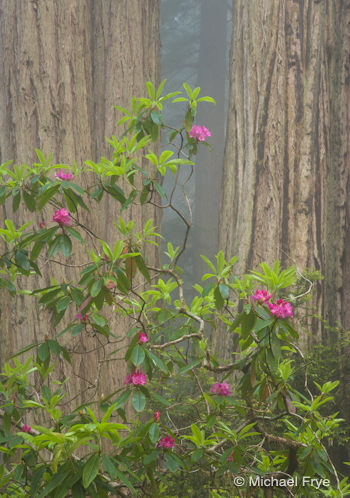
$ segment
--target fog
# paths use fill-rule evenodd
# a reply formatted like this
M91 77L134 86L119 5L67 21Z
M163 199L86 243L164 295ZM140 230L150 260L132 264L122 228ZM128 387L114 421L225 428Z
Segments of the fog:
M231 35L231 11L228 0L161 0L161 78L167 78L166 90L170 91L183 90L182 83L186 82L192 87L201 86L200 96L208 95L216 99L216 106L210 103L201 103L194 123L208 127L212 135L208 141L211 147L200 146L192 176L190 166L183 166L174 196L176 206L188 220L190 215L182 190L182 184L186 183L185 187L190 203L193 216L193 223L185 251L178 263L185 269L184 275L187 293L194 282L200 282L200 277L205 271L205 263L201 262L200 253L212 258L217 251L218 221L225 138L226 108L228 85L228 60ZM184 224L174 212L168 209L163 212L162 232L166 240L170 240L176 246L182 244L186 228ZM164 113L164 121L173 126L179 127L184 117L186 105L182 103L170 106L169 111ZM174 183L174 176L170 173L165 177L163 186L169 196ZM163 147L169 148L167 144L169 133L163 133Z

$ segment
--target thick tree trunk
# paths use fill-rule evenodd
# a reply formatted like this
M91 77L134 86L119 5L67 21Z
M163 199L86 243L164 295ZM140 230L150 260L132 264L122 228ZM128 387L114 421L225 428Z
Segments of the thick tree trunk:
M0 0L0 163L12 159L17 163L25 162L29 164L35 159L34 148L40 148L47 157L52 152L55 163L71 164L75 160L79 166L87 159L99 160L100 154L107 155L112 153L104 138L116 133L117 114L113 104L128 106L132 95L144 94L144 82L150 80L156 83L159 79L159 0L125 0L118 2L98 0L79 0L12 2ZM82 334L79 339L69 339L70 348L84 354L74 355L73 370L69 371L62 365L61 378L71 377L68 389L70 397L89 388L89 397L101 394L106 388L110 391L122 386L125 378L125 366L123 362L102 362L105 348L96 349L99 344L95 337ZM1 292L1 364L19 348L36 341L42 341L45 334L54 336L51 316L36 306L32 298L19 296L14 304L6 292ZM119 209L116 203L106 199L94 206L89 215L83 214L81 219L104 240L115 241L117 234L112 222L117 220ZM59 282L73 278L72 269L50 263L45 268L42 280L29 281L22 279L22 285L27 288L50 285L50 277L54 276ZM150 217L157 219L157 214L153 210L132 208L131 215L137 226ZM126 331L126 323L114 314L111 318L111 330L121 337ZM17 224L34 217L31 213L22 210L14 215ZM2 220L13 217L11 206L6 204L1 213ZM42 215L49 224L53 214L48 207ZM148 252L149 261L154 262L156 254L154 248ZM71 259L69 263L82 263L79 255L75 260ZM101 373L100 384L96 383L97 373ZM84 186L90 178L81 178L81 182ZM76 310L70 310L70 320L74 317ZM75 373L80 379L77 383L72 378ZM38 227L39 218L33 220Z
M234 8L227 138L225 154L223 192L220 225L220 246L225 249L227 256L237 255L240 259L239 272L255 268L261 260L271 263L278 257L286 266L295 263L300 270L307 268L319 270L326 279L313 290L313 308L334 327L340 320L346 331L350 326L350 111L350 0L329 2L305 0L277 2L273 0L257 1L235 0L233 4ZM310 344L333 339L318 320L314 320L303 339ZM341 387L344 391L342 413L349 423L350 403L350 367L343 365ZM232 350L232 336L220 330L216 339L218 349L224 352Z
M286 266L295 263L300 270L307 268L319 270L325 275L326 287L315 286L313 303L317 312L332 321L341 315L341 300L345 290L342 267L346 253L346 193L349 177L349 25L349 1L338 2L292 1L249 1L238 0L233 3L234 10L227 140L225 154L223 193L220 224L220 246L224 248L228 256L237 255L241 259L238 267L241 272L254 268L262 261L272 262L278 257ZM313 323L312 341L324 338L321 326Z

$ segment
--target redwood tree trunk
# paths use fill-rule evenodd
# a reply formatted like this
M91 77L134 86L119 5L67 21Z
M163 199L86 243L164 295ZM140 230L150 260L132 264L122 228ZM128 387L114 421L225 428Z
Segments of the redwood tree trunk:
M71 164L74 160L81 166L87 158L98 161L101 155L109 155L111 151L104 138L116 133L117 112L112 106L116 104L128 107L132 95L144 95L144 83L149 80L157 83L159 79L159 0L124 0L117 2L110 0L55 0L25 2L0 0L0 163L12 159L17 163L32 163L35 159L34 147L40 148L46 156L53 152L53 162ZM61 379L71 376L68 392L72 398L80 391L88 391L89 397L101 394L106 388L110 391L123 385L125 377L125 366L123 362L102 362L105 348L95 349L99 345L95 337L81 336L76 340L69 339L70 348L80 352L74 358L72 371L62 364ZM16 350L35 341L42 341L45 334L55 335L50 314L40 309L29 296L19 296L14 303L5 290L1 295L1 364ZM113 224L119 213L119 206L110 199L105 199L99 204L95 204L90 214L82 216L88 226L104 240L115 242L117 234ZM54 276L59 281L75 278L72 269L50 263L44 267L43 279L21 279L22 285L27 288L50 285L50 277ZM16 223L22 223L30 217L36 227L43 216L49 225L53 214L48 207L40 218L22 210L13 215L10 204L6 204L1 210L1 225L6 218L15 219ZM131 215L137 226L150 217L157 221L158 214L149 208L138 209L132 208ZM111 318L111 330L121 337L126 331L126 323L114 314ZM149 261L154 262L157 253L153 249L148 252ZM79 254L71 263L82 263ZM100 383L96 382L97 371L101 374ZM78 179L84 186L89 178ZM76 311L70 310L70 319L74 318Z
M233 4L234 10L227 140L225 155L223 193L220 224L220 246L224 248L228 256L237 255L240 259L239 268L240 272L255 268L262 261L272 262L278 257L286 266L295 263L299 269L316 269L325 275L326 288L319 285L314 290L314 304L316 311L331 321L345 313L347 308L341 303L348 280L343 279L343 263L347 253L346 240L346 203L349 172L349 1L339 2L292 1L276 2L269 0L264 2L236 0ZM313 338L322 339L322 328L313 323Z
M238 266L240 273L255 268L261 260L271 263L278 257L285 266L295 263L301 271L306 268L319 270L325 277L325 281L315 287L313 297L314 310L334 326L339 320L347 331L350 326L350 202L350 0L330 2L307 0L277 2L273 0L257 1L234 0L227 141L225 153L223 191L220 225L220 246L224 248L227 256L237 255L241 259ZM344 364L342 384L344 390L343 415L348 419L350 411L350 367ZM308 327L310 334L303 337L304 342L326 341L328 332L318 320ZM221 330L216 339L218 350L232 351L232 337Z

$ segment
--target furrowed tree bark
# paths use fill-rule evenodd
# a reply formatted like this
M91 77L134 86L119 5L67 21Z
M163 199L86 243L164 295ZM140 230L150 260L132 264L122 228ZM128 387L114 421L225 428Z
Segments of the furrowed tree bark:
M346 331L350 325L350 237L349 233L350 217L350 91L350 0L332 2L304 0L299 2L288 0L281 2L235 0L233 4L233 21L227 139L225 151L223 191L220 224L220 245L228 256L237 255L240 259L237 269L238 274L256 267L262 260L270 264L278 257L285 266L296 264L299 270L318 270L326 277L323 282L314 287L312 304L315 312L327 320L329 325L334 326L341 321ZM302 341L310 346L316 342L332 340L330 333L318 320L313 320L308 327L309 334L302 335ZM344 405L343 415L349 422L350 404L349 390L350 380L350 369L345 364L343 373ZM232 351L233 337L221 330L215 338L217 350Z
M2 68L0 74L0 163L12 159L17 163L32 163L35 159L34 147L40 148L47 157L52 151L54 163L71 164L75 160L79 166L87 159L98 161L101 155L110 156L112 149L104 140L117 132L116 124L120 116L112 106L117 104L128 108L132 95L144 95L144 82L150 80L157 84L159 80L159 0L107 1L80 0L9 2L0 0L0 59ZM100 341L91 334L83 332L79 338L66 340L71 349L81 352L74 356L72 370L61 364L61 381L70 376L68 387L69 399L78 396L79 402L123 386L125 376L125 363L121 361L101 363L108 349L96 349ZM18 349L35 341L42 342L46 334L54 338L51 314L38 307L32 297L18 295L15 301L2 289L1 294L1 364ZM106 197L100 204L93 205L90 213L79 213L80 219L100 237L112 244L118 239L118 233L112 222L117 220L119 205ZM43 268L43 279L21 279L21 286L28 288L49 286L52 275L58 282L77 279L78 271L72 274L72 269L50 263ZM14 215L10 203L1 209L1 225L6 218L14 219L16 225L32 219L35 227L43 217L49 226L54 213L46 206L43 216L35 217L21 208ZM130 215L140 229L145 220L152 217L159 226L159 215L153 209L133 207ZM111 331L121 337L127 332L127 323L119 316L110 312ZM157 259L156 249L145 251L151 264ZM83 263L80 255L67 261L71 264ZM84 186L89 182L89 176L76 180ZM72 309L68 314L72 320L77 311ZM101 376L97 383L97 372Z
M342 265L345 255L346 188L349 176L349 90L348 41L349 1L332 3L308 1L262 2L246 2L237 0L234 4L228 125L225 155L223 193L220 223L220 247L224 248L228 256L237 255L241 259L238 268L240 272L255 268L261 261L273 262L278 257L284 265L296 264L299 269L316 269L325 275L326 286L316 285L314 295L314 309L330 321L340 316L344 291ZM313 323L312 342L326 337L323 328Z

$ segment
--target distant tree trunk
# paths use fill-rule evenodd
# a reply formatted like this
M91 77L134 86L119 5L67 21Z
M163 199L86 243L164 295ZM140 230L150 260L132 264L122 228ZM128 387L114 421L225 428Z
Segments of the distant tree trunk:
M335 317L345 316L349 308L345 303L349 279L344 279L343 270L344 259L348 253L346 224L348 219L346 202L349 177L349 41L348 27L350 2L324 2L306 1L265 2L236 0L233 4L233 29L227 139L226 144L222 203L220 223L220 246L224 248L228 256L234 254L240 257L239 268L240 272L255 268L260 261L272 262L278 257L286 266L295 263L299 269L316 269L325 275L326 287L318 285L314 291L314 308L327 319L334 322ZM322 339L322 329L314 324L312 340Z
M196 159L195 180L195 187L196 197L194 213L193 238L194 254L194 267L195 281L200 281L201 276L206 272L206 265L199 256L203 254L212 259L218 248L218 219L219 213L223 155L225 140L225 92L226 68L227 0L222 0L215 2L211 0L202 0L201 4L200 45L198 68L198 80L197 85L201 87L200 96L208 95L216 99L216 107L209 103L200 104L198 115L196 119L197 124L206 126L212 133L209 142L214 150L210 151L204 146L199 147L199 152Z
M0 0L0 163L12 159L17 163L31 163L35 160L34 148L39 147L47 157L52 151L55 163L71 164L75 160L79 166L87 159L99 160L101 154L109 155L111 150L104 138L116 133L117 111L111 107L115 104L128 106L132 95L144 93L144 82L150 80L157 84L159 77L159 0L124 0L117 2L109 0L78 0L15 2ZM0 364L18 349L35 341L42 341L45 334L53 335L51 316L38 307L32 298L19 295L14 303L6 291L1 291L1 345ZM79 339L69 339L70 346L82 352L74 361L72 372L62 366L62 379L70 376L69 393L72 397L80 391L92 388L92 395L100 395L106 388L110 391L124 385L125 365L121 362L99 363L103 359L101 350L96 350L97 339L82 335ZM86 224L102 238L113 241L117 236L113 223L119 213L119 207L109 199L104 199L100 204L96 204L89 215L83 214ZM51 263L44 267L43 279L32 281L21 279L23 287L50 285L50 277L54 276L59 282L72 277L71 270ZM13 216L10 204L1 210L1 226L5 218L13 218L18 224L33 218L32 214L21 210ZM132 215L137 227L147 218L154 217L157 224L157 214L154 209L132 209ZM111 329L121 337L126 333L125 323L113 313ZM52 212L47 207L43 214L48 224L52 219ZM154 249L148 252L149 259L154 262L156 254ZM101 372L101 385L96 385L96 373ZM33 226L38 226L39 219L35 217ZM76 311L71 309L70 318L74 318ZM82 177L81 182L84 186L89 181ZM78 375L78 383L71 377ZM74 263L81 262L78 256Z

